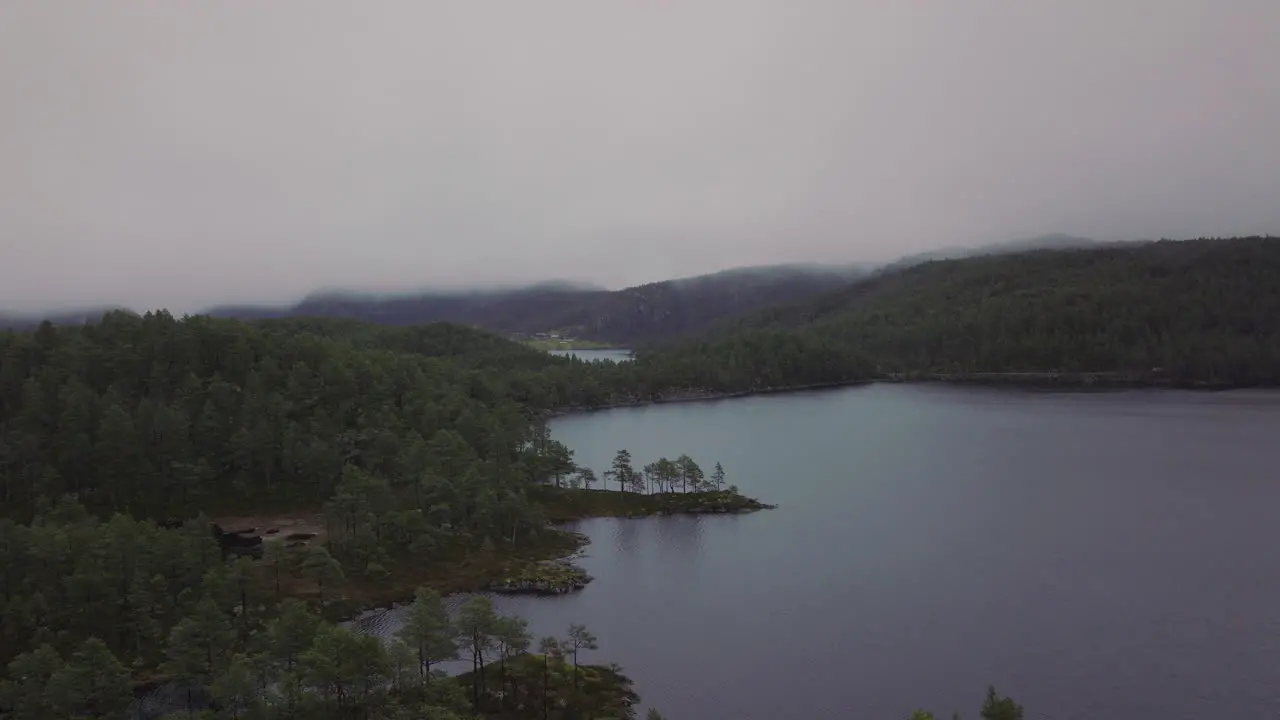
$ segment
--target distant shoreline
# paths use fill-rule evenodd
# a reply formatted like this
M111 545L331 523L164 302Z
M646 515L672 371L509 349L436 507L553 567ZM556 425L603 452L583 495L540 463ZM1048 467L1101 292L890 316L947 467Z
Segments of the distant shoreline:
M581 406L573 406L555 409L547 412L545 417L559 417L615 409L641 407L654 405L701 402L738 398L759 395L790 393L812 390L829 389L874 383L877 380L851 380L825 383L819 383L728 392L700 391L693 390L650 399L626 401L591 407Z
M606 343L586 340L551 340L530 339L516 341L529 347L547 352L560 351L574 351L623 350L624 348Z
M1221 391L1254 388L1276 389L1273 385L1213 383L1207 381L1177 382L1170 379L1129 373L1109 372L1056 373L1046 372L986 372L982 373L943 373L893 374L871 378L721 392L692 390L644 400L634 400L591 407L579 406L560 408L547 412L545 417L552 418L607 410L669 404L705 402L754 396L792 393L876 384L927 384L980 385L1034 389L1061 389L1074 391L1135 389L1150 388L1204 391Z

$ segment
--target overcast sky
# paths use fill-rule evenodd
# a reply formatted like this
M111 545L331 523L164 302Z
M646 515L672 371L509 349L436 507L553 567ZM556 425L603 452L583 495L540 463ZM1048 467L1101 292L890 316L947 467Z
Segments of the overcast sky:
M789 261L871 261L947 245L981 243L1058 231L1111 239L1280 232L1280 0L531 0L522 2L319 0L16 0L0 3L0 311L112 303L190 311L213 303L288 300L320 287L389 289L569 278L615 286L742 265Z

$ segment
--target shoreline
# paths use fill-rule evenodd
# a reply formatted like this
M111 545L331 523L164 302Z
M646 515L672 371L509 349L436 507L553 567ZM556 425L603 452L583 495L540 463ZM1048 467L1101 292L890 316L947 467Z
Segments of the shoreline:
M859 379L853 380L772 387L737 391L716 391L694 390L643 400L633 400L589 407L583 406L572 406L553 409L544 413L545 418L563 417L578 414L583 414L607 410L650 406L655 405L702 402L749 397L760 395L780 394L829 389L871 384L883 381L878 379Z
M550 511L552 523L538 540L520 547L498 550L466 552L452 561L435 562L430 572L406 562L397 562L390 578L376 583L358 582L350 593L325 605L324 616L339 620L352 620L367 611L390 608L407 600L418 584L430 584L445 594L489 591L495 582L571 558L591 542L583 535L560 526L578 520L607 517L633 519L672 514L671 509L654 507L650 496L602 489L580 490L584 497L604 498L604 502L564 504L564 492L575 492L560 488L542 487L536 489ZM945 373L895 374L871 378L725 392L692 390L646 400L634 400L593 407L558 408L543 414L548 419L607 410L669 404L708 402L754 396L797 393L876 384L931 383L1074 391L1138 389L1142 388L1217 391L1261 387L1256 385L1241 385L1176 383L1167 379L1125 373L1062 373L1022 372L950 374ZM750 498L745 499L760 506L743 511L774 507ZM441 565L448 565L453 572L441 572Z
M360 581L347 585L341 598L328 603L322 610L326 618L340 622L352 621L371 611L391 609L410 600L416 587L426 583L444 595L481 592L553 596L581 590L592 578L570 561L591 543L587 536L563 526L577 521L598 518L637 519L675 515L739 515L777 507L747 496L720 491L646 494L602 489L574 489L537 485L529 495L547 509L549 523L536 541L517 547L469 552L451 562L435 561L429 569L398 559L386 579L375 581ZM580 579L581 585L567 589Z
M1200 380L1188 381L1179 381L1159 373L1139 373L1114 371L1080 372L1016 371L1012 372L933 373L899 373L878 379L877 382L907 383L934 382L938 383L1019 386L1034 388L1101 388L1133 389L1146 388L1220 391L1225 390L1270 387L1256 383L1229 383Z
M571 352L577 350L587 351L604 350L616 350L627 349L620 346L590 341L582 341L578 340L570 341L542 340L512 340L534 349L546 352L563 351Z
M1095 372L1061 373L1028 371L1023 372L935 373L897 373L862 379L770 387L735 391L689 391L643 400L632 400L595 406L569 406L546 411L543 416L548 419L609 410L684 403L707 402L756 396L793 393L877 384L924 384L983 385L1037 389L1097 390L1114 389L1170 389L1209 392L1250 389L1280 389L1280 386L1257 383L1231 383L1207 381L1181 381L1138 374L1114 372Z
M655 507L653 496L600 489L574 491L546 486L534 489L550 512L552 523L538 541L516 548L463 554L458 573L423 572L406 563L391 573L400 581L382 581L379 586L395 586L397 590L379 592L368 585L326 607L326 615L350 621L364 611L391 607L410 596L401 590L418 583L432 584L444 593L488 591L493 582L550 563L572 558L591 542L584 536L559 526L578 520L607 517L633 519L671 514L672 509ZM772 387L728 392L689 390L647 400L633 400L592 407L565 407L543 413L547 419L608 410L670 404L707 402L756 396L798 393L877 384L919 384L930 383L1076 391L1138 389L1144 388L1219 391L1260 387L1256 385L1234 385L1202 383L1176 383L1168 379L1127 373L1072 373L1016 372L951 374L947 373L891 374L873 378ZM582 498L603 498L602 502L565 504L563 493L580 492ZM743 499L760 506L745 511L774 507L747 497Z

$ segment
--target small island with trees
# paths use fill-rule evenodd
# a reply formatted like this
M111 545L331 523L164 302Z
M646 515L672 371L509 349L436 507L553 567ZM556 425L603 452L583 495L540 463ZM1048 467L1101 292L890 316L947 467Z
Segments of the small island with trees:
M739 514L776 507L741 494L736 486L728 484L723 466L717 462L710 477L706 477L701 467L687 454L673 460L663 457L636 470L629 450L618 450L601 482L591 469L578 467L564 482L538 488L534 493L545 505L554 521L565 521L593 517L617 517L634 518L661 515ZM592 488L599 482L603 487Z

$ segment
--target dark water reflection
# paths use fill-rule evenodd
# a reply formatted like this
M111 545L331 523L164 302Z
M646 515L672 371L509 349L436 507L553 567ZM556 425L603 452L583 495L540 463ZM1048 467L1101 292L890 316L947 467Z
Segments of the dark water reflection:
M602 472L616 448L630 448L638 464L687 451L708 466L719 460L743 491L780 505L779 509L738 517L600 519L578 525L593 541L581 563L596 579L584 592L565 598L499 598L500 607L529 617L536 632L562 634L570 622L584 622L599 636L602 649L592 659L622 663L646 701L674 720L730 718L903 718L918 706L974 718L986 684L993 683L1028 706L1028 718L1157 720L1280 716L1280 530L1280 394L1145 392L1062 394L924 386L876 386L842 391L617 410L555 420L553 434L576 451L578 460Z

